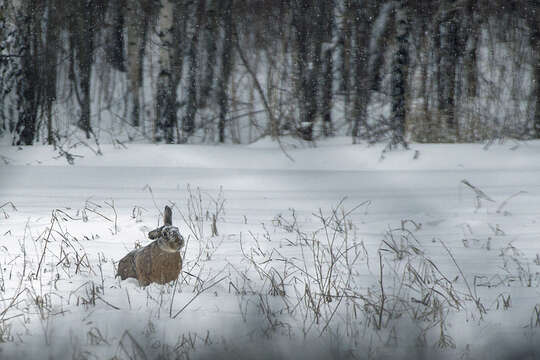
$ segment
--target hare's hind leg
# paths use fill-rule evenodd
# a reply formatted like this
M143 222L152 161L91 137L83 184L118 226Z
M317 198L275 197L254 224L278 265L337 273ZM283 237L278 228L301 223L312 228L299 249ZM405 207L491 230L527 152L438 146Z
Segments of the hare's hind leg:
M133 251L129 253L119 261L118 266L117 272L115 276L116 277L120 276L121 280L124 280L128 278L137 278L137 275L135 261L135 254L137 254Z
M151 281L147 280L149 279L139 278L138 280L140 288L141 287L145 287L151 284Z
M152 256L152 249L155 245L153 243L141 249L134 258L137 276L140 286L146 286L153 282L152 273L152 265L153 261Z

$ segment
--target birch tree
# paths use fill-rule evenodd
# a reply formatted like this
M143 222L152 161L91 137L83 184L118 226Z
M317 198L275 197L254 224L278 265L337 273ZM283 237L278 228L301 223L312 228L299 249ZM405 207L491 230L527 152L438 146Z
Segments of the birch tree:
M13 132L15 128L16 96L15 91L18 78L20 74L20 57L11 55L19 55L21 49L17 26L11 19L14 13L14 5L8 0L0 0L0 135L5 131Z

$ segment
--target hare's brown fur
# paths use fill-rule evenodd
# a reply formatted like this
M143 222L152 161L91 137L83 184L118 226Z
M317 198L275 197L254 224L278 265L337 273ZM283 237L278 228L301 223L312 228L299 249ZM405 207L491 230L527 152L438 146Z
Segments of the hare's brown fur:
M135 267L137 270L137 277L141 286L146 286L151 283L164 284L176 280L180 273L182 266L182 260L179 252L167 252L160 248L156 241L155 241L143 248L134 256Z
M179 233L177 228L172 226L172 210L166 205L164 215L164 226L156 229L150 232L149 239L157 239L144 247L132 251L119 261L117 275L123 280L127 278L136 278L141 286L146 286L152 283L164 284L176 280L178 277L182 268L182 259L179 251L183 244L183 238Z
M138 250L133 250L120 260L118 264L118 267L116 276L120 276L123 281L127 278L137 278L136 268L135 263L135 256Z

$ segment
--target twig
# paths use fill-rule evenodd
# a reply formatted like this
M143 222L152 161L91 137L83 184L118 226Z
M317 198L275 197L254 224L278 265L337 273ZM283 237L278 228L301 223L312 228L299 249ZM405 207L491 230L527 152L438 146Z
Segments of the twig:
M186 308L200 295L204 292L213 287L228 277L226 276L224 276L218 280L214 282L210 285L206 287L205 287L199 291L182 307L172 318L174 319Z
M105 204L112 208L113 211L115 216L114 221L114 235L116 235L118 234L117 217L117 212L115 208L114 201L115 200L111 199L111 203L109 203L106 201L104 201Z
M467 181L468 180L464 179L460 182L466 185L474 191L478 199L483 199L491 202L495 202L494 200L487 195L481 190Z
M45 243L44 248L42 253L35 276L35 278L37 281L40 270L45 254L51 233L56 219L56 218L54 210L51 215L51 223L47 237L45 239Z
M384 309L385 302L386 298L384 291L383 280L383 269L382 258L382 254L383 253L379 252L379 259L380 273L380 277L379 281L381 293L381 298L380 309L378 309L379 313L379 316L377 328L380 330L382 326L382 320Z
M439 241L445 250L446 250L462 277L468 290L470 296L474 301L477 308L479 311L481 317L484 312L485 314L485 309L481 306L479 300L476 295L477 294L473 294L473 292L469 284L467 279L464 274L461 268L458 264L455 258L449 249L442 240L439 239Z
M2 205L0 207L1 210L4 206L9 205L11 206L12 210L17 211L17 209L14 204L10 201L6 202Z
M509 201L513 198L521 194L525 194L528 192L524 191L520 191L512 195L503 201L499 206L496 211L496 213L500 213L504 206L506 206Z
M97 295L97 298L102 301L106 304L113 308L113 309L117 310L121 310L120 308L114 305L113 305L101 297L102 296Z

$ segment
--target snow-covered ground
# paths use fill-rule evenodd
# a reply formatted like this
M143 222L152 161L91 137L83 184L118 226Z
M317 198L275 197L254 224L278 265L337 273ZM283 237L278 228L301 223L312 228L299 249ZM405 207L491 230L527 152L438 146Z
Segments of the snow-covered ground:
M268 139L248 146L148 145L144 144L102 145L98 156L96 146L63 149L75 157L71 166L63 153L48 147L0 147L0 359L7 358L207 358L374 358L397 357L498 358L540 355L538 344L540 320L540 142L508 142L486 146L479 144L413 144L411 150L382 153L384 146L348 145L349 140L339 138L310 147L284 138L282 148ZM145 234L156 227L166 204L173 205L173 219L187 239L184 256L184 271L177 283L140 288L135 281L114 279L117 261L135 246L150 243ZM212 219L215 215L218 235L212 234Z

